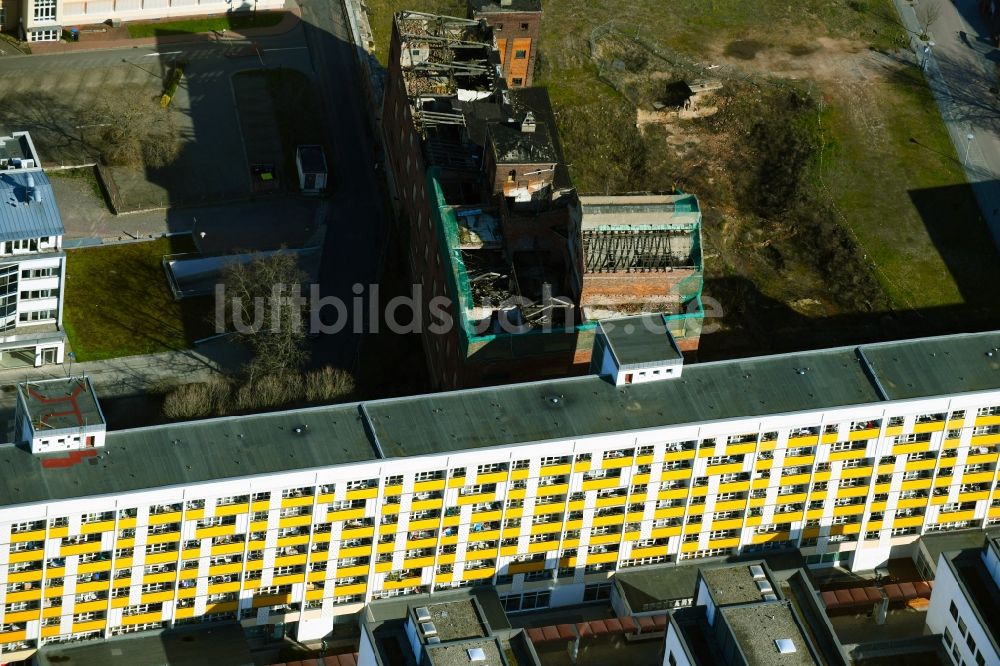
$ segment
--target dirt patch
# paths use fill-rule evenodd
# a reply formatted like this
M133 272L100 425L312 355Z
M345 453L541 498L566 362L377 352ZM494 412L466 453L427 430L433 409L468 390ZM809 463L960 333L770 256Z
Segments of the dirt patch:
M817 47L809 45L798 44L796 45L792 45L786 48L786 52L793 57L801 57L810 55L814 53L818 50Z
M728 57L743 60L753 60L757 57L758 53L768 48L768 45L760 41L749 39L739 40L730 41L726 46L724 50L724 55Z

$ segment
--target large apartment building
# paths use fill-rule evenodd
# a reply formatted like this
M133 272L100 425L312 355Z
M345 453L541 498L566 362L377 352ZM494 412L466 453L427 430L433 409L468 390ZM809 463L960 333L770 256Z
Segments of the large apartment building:
M402 232L408 244L410 274L422 290L425 307L421 321L435 321L431 300L443 298L452 325L438 332L427 326L422 337L431 379L437 389L561 377L586 371L599 319L653 311L671 316L671 328L684 351L696 348L701 329L702 257L700 239L701 211L693 195L578 198L569 177L547 93L537 88L509 88L503 74L495 30L487 22L402 11L394 17L382 126L395 189L406 217Z
M62 37L63 31L75 26L95 25L109 22L153 20L167 18L230 13L234 11L271 10L280 10L285 6L281 0L256 0L252 3L236 4L223 0L0 0L0 30L14 33L26 41L57 41Z
M13 660L46 643L233 618L251 631L281 625L301 639L319 638L374 599L485 584L494 585L507 607L530 608L579 603L617 569L789 547L798 548L808 561L866 570L910 551L920 535L1000 522L1000 333L990 332L684 366L662 318L645 317L599 325L597 374L550 381L107 432L89 382L67 378L20 386L18 442L0 447L5 473L0 489L0 659Z
M63 226L57 202L28 132L15 132L10 136L0 138L0 368L21 367L63 362L65 335L62 329L63 299L66 257L62 249Z

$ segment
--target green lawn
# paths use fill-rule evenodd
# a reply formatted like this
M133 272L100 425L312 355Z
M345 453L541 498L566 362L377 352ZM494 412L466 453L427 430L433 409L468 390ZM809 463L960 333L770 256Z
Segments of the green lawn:
M198 18L184 20L140 23L128 23L126 27L130 37L135 38L160 37L164 36L214 32L225 30L240 30L250 28L270 27L278 24L285 15L281 12L259 12L255 14L248 12L239 12L220 17Z
M52 179L80 180L86 184L95 197L103 201L104 197L101 187L98 181L94 167L81 167L77 168L56 170L49 170L45 173Z
M175 301L168 286L161 260L164 255L193 251L193 244L187 235L150 241L73 250L68 250L64 320L65 328L77 361L87 361L189 348L194 340L211 334L211 298Z

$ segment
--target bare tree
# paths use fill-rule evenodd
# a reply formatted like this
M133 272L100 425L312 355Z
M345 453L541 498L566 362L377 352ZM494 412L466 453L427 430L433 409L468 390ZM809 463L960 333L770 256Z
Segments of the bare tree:
M940 15L941 9L939 0L920 0L916 13L921 31L920 39L926 39L931 26L936 22Z
M89 124L98 128L98 144L102 160L109 165L140 167L161 167L173 161L179 152L178 134L170 111L162 109L155 100L141 92L121 87L106 90L97 100L91 110Z
M245 368L248 381L252 384L264 377L281 377L293 372L297 373L309 357L304 345L306 332L306 299L301 296L301 287L307 277L299 267L295 253L282 250L271 254L255 254L246 262L233 262L226 268L224 276L226 310L231 328L253 350L253 358Z

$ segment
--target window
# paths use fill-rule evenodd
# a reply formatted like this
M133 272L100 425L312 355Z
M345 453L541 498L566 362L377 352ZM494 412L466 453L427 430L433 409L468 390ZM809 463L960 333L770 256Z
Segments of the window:
M512 80L511 85L516 87L518 86L522 86L523 84L523 79L519 77L513 77Z
M50 319L55 319L56 315L54 310L38 310L40 311L24 312L20 313L19 317L19 321L24 322L49 320Z
M523 31L527 31L529 28L529 24L527 23L521 23L520 26L520 30Z
M503 30L504 24L502 23L496 23L494 27L494 31L496 32L500 32Z
M57 295L57 289L43 289L39 290L28 290L19 292L21 300L33 300L52 297Z
M966 637L967 631L967 626L963 618L959 617L958 620L958 627L962 635Z
M49 268L31 269L21 270L21 277L24 279L38 278L49 277L55 275L56 268Z
M525 50L515 50L514 58L517 59L525 59L527 56L527 51Z
M56 0L35 0L34 5L34 19L38 21L47 20L55 20L56 16Z

